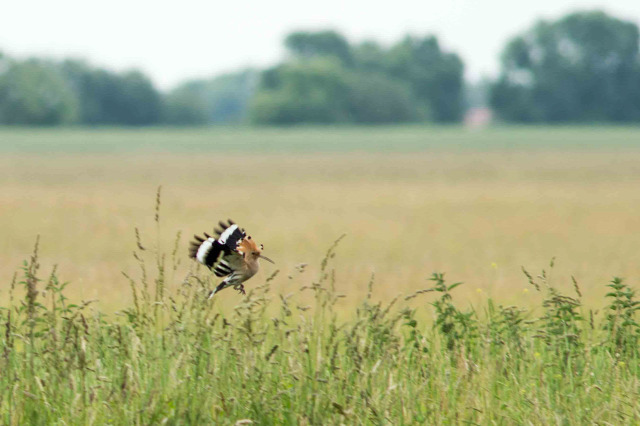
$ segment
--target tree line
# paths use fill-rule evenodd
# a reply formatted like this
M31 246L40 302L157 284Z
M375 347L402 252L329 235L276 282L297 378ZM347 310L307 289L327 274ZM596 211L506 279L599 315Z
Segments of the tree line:
M188 81L168 93L161 93L147 76L138 71L115 72L92 66L83 61L75 60L56 61L34 58L18 60L0 55L0 124L11 125L40 125L137 126L165 124L178 125L200 125L209 123L239 121L244 117L248 102L254 91L257 72L249 71L216 77L210 80Z
M285 37L287 56L280 64L265 70L245 70L208 79L186 81L166 93L159 91L148 77L139 71L114 72L77 60L55 61L35 58L20 60L0 54L0 124L31 125L198 125L245 122L282 125L302 123L385 123L418 122L453 123L461 121L469 105L489 106L499 119L509 122L549 123L558 122L632 122L640 120L640 37L637 25L597 11L573 13L554 21L538 21L532 27L508 41L501 56L501 70L497 79L474 86L465 85L463 60L455 53L444 50L435 36L408 36L388 47L371 40L353 44L336 31L295 32Z
M442 50L436 37L428 36L423 38L407 37L389 48L384 48L371 40L354 46L338 33L330 31L312 33L298 32L289 35L284 41L289 53L289 59L280 65L264 71L250 112L254 122L284 124L304 122L331 123L341 122L374 123L419 121L456 122L463 117L463 64L459 56Z
M640 69L639 30L636 24L617 19L602 12L588 12L568 15L554 22L540 21L527 31L509 41L502 55L502 72L490 91L490 104L504 120L516 122L636 122L640 120Z

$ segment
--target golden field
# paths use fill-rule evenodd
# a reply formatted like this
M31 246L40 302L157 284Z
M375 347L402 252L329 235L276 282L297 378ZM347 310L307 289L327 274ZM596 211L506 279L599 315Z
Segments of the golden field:
M463 130L410 129L416 136L401 138L399 130L362 130L362 141L343 149L322 149L323 138L331 145L341 138L351 138L360 130L298 131L300 138L311 135L319 148L253 149L250 141L241 149L164 149L154 149L152 145L127 150L120 132L96 131L99 148L48 150L38 142L21 151L20 140L32 141L52 131L56 140L65 140L65 131L2 130L0 136L10 143L0 156L0 299L6 298L11 277L31 252L36 236L40 235L41 264L45 271L57 264L60 277L71 282L68 293L79 299L99 299L102 307L111 310L128 305L131 298L128 282L121 271L137 277L135 226L140 229L143 246L151 248L158 242L154 210L157 186L162 186L159 243L170 259L177 231L182 232L178 248L180 264L170 280L177 286L194 265L185 256L191 234L210 231L219 218L232 218L265 246L265 254L277 262L276 266L265 263L259 275L246 284L257 285L277 268L281 272L272 285L276 292L286 293L312 280L327 249L342 233L346 234L335 257L336 285L355 302L365 294L371 274L375 273L375 297L386 299L429 287L428 277L435 271L446 273L449 280L466 282L455 294L474 302L491 296L503 303L528 304L535 296L520 269L523 265L533 273L547 267L552 256L557 258L552 277L555 284L571 292L571 274L580 282L585 302L602 300L604 284L617 274L635 287L640 275L640 146L635 148L631 140L640 141L640 129L601 131L559 129L540 132L531 139L549 134L562 141L571 133L573 142L559 147L521 143L508 146L509 138L519 139L527 130L493 130L476 134ZM503 141L485 148L482 144L423 146L418 141L440 136L444 137ZM278 129L264 131L246 130L245 138L278 140ZM162 132L126 132L128 138L148 141ZM240 297L230 289L217 296L233 304ZM308 272L299 280L296 264L309 263ZM92 131L83 131L68 137L92 139ZM292 144L296 133L282 131L282 139ZM374 149L367 149L366 138L378 138ZM389 139L387 146L380 142L381 134ZM212 129L199 138L217 134ZM626 143L606 145L611 139ZM116 148L108 150L110 136ZM586 147L580 143L591 137Z

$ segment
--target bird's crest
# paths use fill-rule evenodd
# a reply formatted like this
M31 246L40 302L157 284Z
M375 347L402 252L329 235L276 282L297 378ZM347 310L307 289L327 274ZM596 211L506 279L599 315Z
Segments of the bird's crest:
M244 258L248 254L255 254L255 257L261 253L263 246L261 245L257 245L251 236L247 236L238 242L237 250Z

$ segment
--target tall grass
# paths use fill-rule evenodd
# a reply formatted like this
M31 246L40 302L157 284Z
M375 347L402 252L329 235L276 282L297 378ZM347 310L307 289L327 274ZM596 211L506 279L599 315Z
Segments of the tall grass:
M172 252L166 253L143 240L137 231L135 255L141 272L136 276L129 275L133 304L110 318L93 308L90 302L70 304L55 269L42 276L37 245L10 287L8 302L0 312L1 333L0 376L0 423L7 424L381 424L488 424L537 424L636 423L640 421L639 391L640 379L637 312L640 307L634 291L619 277L608 284L607 308L597 313L582 304L579 284L575 280L567 286L552 286L549 268L536 275L524 270L532 291L542 294L543 304L533 311L488 301L482 309L462 308L455 303L455 290L461 283L448 284L443 273L432 274L430 288L385 302L373 302L373 276L366 295L351 312L340 312L339 280L333 267L339 240L328 251L310 285L303 284L304 264L292 279L301 283L291 294L274 294L272 284L278 279L277 272L252 287L227 316L217 311L218 297L207 301L207 292L215 283L208 271L194 270L185 277L174 276L181 257L178 235ZM302 305L305 293L313 294L312 305Z

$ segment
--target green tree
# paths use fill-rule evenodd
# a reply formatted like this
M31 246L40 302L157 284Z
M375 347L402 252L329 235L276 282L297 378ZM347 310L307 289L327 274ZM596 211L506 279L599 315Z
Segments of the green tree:
M4 60L6 68L0 75L0 123L5 124L28 125L55 125L72 123L77 119L78 105L72 89L57 68L54 63L32 59L24 61Z
M353 52L354 61L357 67L368 72L375 72L384 74L388 73L388 66L387 62L388 58L387 51L376 42L369 40L357 45L352 48Z
M582 122L635 121L640 120L640 59L638 27L633 23L620 20L598 11L574 13L553 22L539 21L533 28L509 41L502 56L502 73L491 89L491 104L501 117L509 121L532 122Z
M163 122L174 125L202 125L208 123L208 110L204 93L205 82L200 80L183 83L167 94L165 98L165 108Z
M207 103L209 107L209 121L213 123L235 123L240 122L246 119L249 104L256 90L258 79L258 73L254 70L249 69L239 72L220 75L214 78L209 81L206 88L207 98Z
M338 122L381 123L423 120L431 120L441 122L453 122L461 120L464 108L463 88L463 65L458 56L441 50L435 37L417 38L408 37L388 50L371 41L352 46L340 35L331 31L313 33L305 32L294 33L287 37L286 45L292 56L283 64L263 72L255 101L252 105L252 119L260 123L299 123L303 122L326 123Z
M350 66L353 62L352 54L350 46L347 40L341 35L334 31L306 32L293 32L285 38L285 45L291 54L295 57L306 59L321 57L332 57L337 59L344 65Z
M414 101L407 86L378 73L368 73L343 67L339 62L328 58L296 62L282 65L264 72L262 90L258 92L252 105L252 117L254 122L273 124L317 123L384 123L410 121L415 118Z
M461 120L464 112L464 83L463 78L464 66L461 59L455 54L442 51L437 40L433 35L422 38L407 37L389 50L386 62L389 75L399 80L406 81L418 102L422 114L437 122L456 122Z
M123 73L116 73L102 69L92 67L81 61L65 61L61 67L67 79L73 88L80 103L80 123L92 125L149 125L158 123L161 117L162 107L162 98L148 77L137 71L131 71Z
M348 85L346 96L348 115L353 122L372 124L406 122L416 120L415 100L406 84L390 79L382 73L349 73L347 80Z
M241 122L246 119L249 103L255 92L258 78L257 71L250 69L238 72L226 74L210 79L188 81L180 85L167 94L165 101L165 121L171 124L181 125L200 124L235 123Z
M302 62L287 63L263 72L262 90L257 93L252 103L252 118L254 122L276 124L315 123L332 123L349 121L347 107L344 97L348 86L343 68L335 61L328 59L315 59Z

